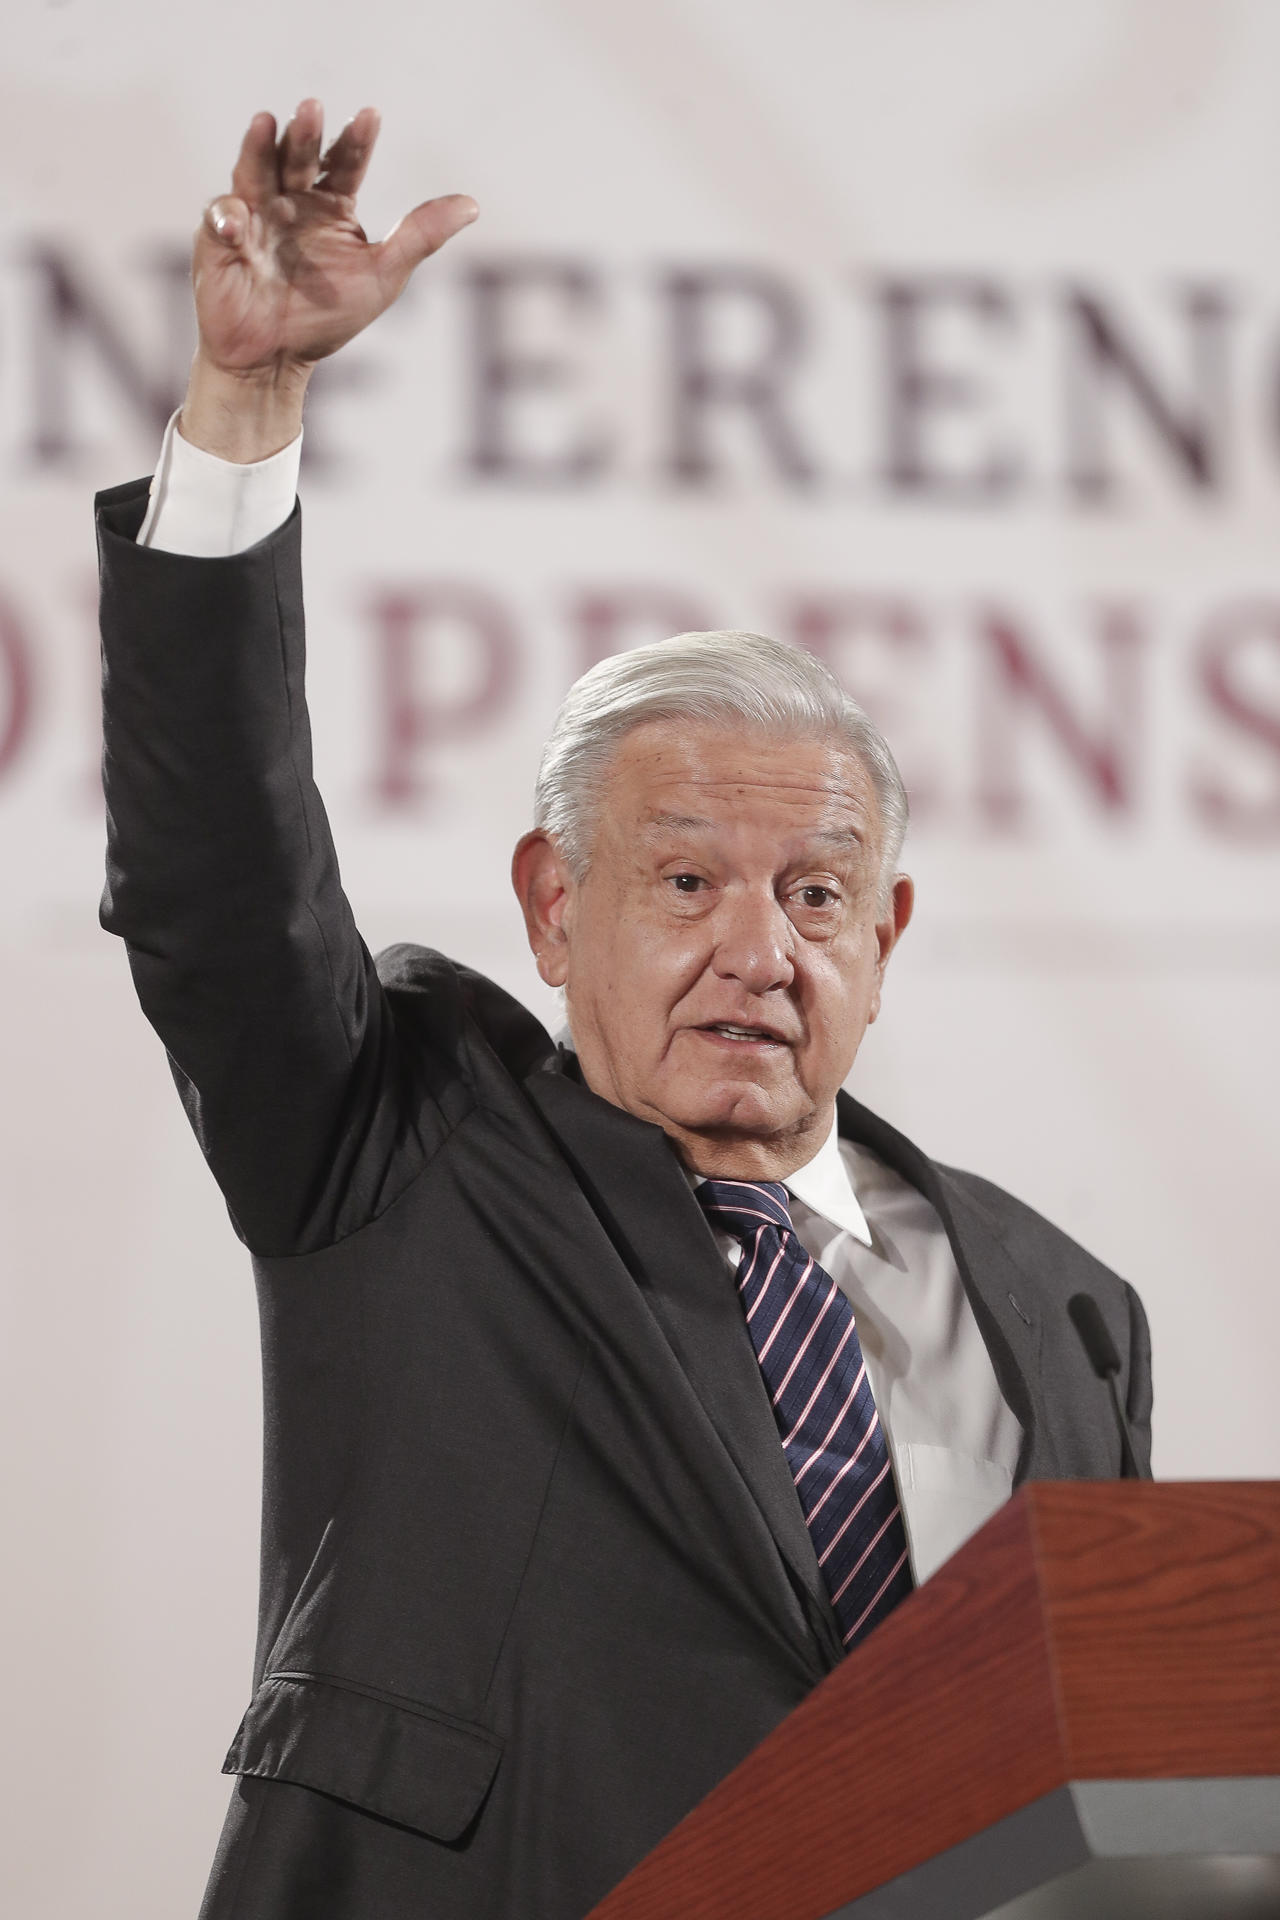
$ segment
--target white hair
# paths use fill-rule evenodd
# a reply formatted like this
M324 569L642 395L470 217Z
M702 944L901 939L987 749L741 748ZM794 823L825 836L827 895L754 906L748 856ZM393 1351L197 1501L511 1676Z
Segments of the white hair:
M573 877L581 881L589 868L594 820L612 756L624 735L645 721L674 720L833 740L852 751L868 773L879 804L882 839L879 902L882 911L888 904L908 820L908 797L888 743L867 713L814 655L756 632L721 630L685 633L603 659L576 682L565 696L544 749L535 786L534 824L558 843Z

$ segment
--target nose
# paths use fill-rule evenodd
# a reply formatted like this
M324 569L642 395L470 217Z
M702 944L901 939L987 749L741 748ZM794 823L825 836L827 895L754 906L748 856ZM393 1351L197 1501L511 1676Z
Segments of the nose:
M793 958L794 930L788 916L771 889L744 889L740 892L731 888L722 902L717 918L713 971L722 979L734 980L755 995L790 986L795 974Z

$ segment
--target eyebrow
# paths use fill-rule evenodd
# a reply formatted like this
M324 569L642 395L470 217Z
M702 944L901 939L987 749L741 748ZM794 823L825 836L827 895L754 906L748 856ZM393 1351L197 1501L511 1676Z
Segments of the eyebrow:
M714 831L716 823L702 817L664 812L652 816L643 824L642 831L651 838L662 831L682 831L705 832Z
M812 836L812 844L819 846L828 846L838 849L856 848L860 850L866 846L865 836L855 828L844 829L822 829Z
M653 839L668 831L704 833L717 831L718 823L702 817L670 812L663 812L651 816L642 825L641 832L646 838ZM825 828L814 833L808 843L816 847L829 847L843 851L852 847L862 851L865 847L865 837L856 829Z

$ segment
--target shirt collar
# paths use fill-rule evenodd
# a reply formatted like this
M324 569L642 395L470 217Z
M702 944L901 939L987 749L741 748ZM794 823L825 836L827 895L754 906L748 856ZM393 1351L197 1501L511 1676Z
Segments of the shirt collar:
M790 1193L805 1206L850 1234L866 1246L872 1246L872 1236L839 1145L838 1120L833 1116L832 1125L823 1144L811 1160L788 1176L784 1183Z
M869 1247L874 1246L872 1236L839 1146L838 1122L835 1118L822 1146L810 1161L787 1177L784 1185L791 1196L805 1207ZM687 1177L695 1189L703 1183L705 1177L689 1170Z

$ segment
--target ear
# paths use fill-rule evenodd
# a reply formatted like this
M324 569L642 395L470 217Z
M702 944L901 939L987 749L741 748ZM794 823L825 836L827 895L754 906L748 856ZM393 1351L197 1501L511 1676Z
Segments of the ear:
M868 1018L868 1025L876 1019L880 1010L880 996L885 970L892 952L910 920L913 912L915 894L913 880L907 874L898 874L895 879L888 910L877 920L875 931L878 949L875 971L875 985Z
M522 837L515 849L512 862L512 882L524 915L527 935L542 980L552 987L564 986L568 970L569 929L566 920L574 886L559 849L542 829L534 829Z

